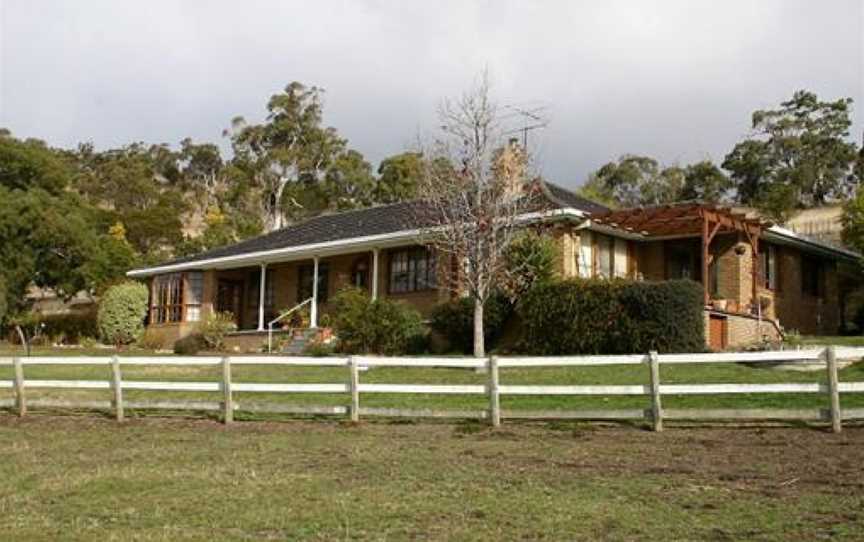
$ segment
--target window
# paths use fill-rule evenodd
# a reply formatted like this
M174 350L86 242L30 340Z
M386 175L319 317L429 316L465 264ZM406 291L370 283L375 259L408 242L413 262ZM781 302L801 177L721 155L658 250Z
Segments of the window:
M310 264L298 267L298 286L297 303L302 302L312 297L313 291L314 265ZM317 295L318 303L326 303L328 299L329 271L329 266L325 263L319 263L318 280L318 290Z
M249 293L247 297L247 304L249 308L253 308L257 310L260 300L260 285L261 273L259 269L250 273L248 282L249 286ZM265 273L265 282L264 301L265 309L272 309L274 305L274 274L272 269L268 269Z
M227 312L233 314L238 327L240 323L239 319L241 311L241 303L243 287L243 282L238 280L233 280L219 279L217 285L216 308L218 312Z
M352 286L362 289L368 289L370 272L369 267L369 261L368 257L364 256L357 259L352 266L351 275L351 282Z
M763 244L759 246L759 275L760 283L763 287L774 291L777 287L776 251L774 246Z
M602 278L613 278L615 275L615 243L614 238L601 235L595 235L596 243L596 263L595 276Z
M822 293L822 266L819 260L811 257L803 256L801 260L802 293L814 297L821 297Z
M155 276L152 282L151 297L150 322L155 324L182 322L183 308L183 275L178 273Z
M719 283L720 269L720 260L715 254L709 265L709 282L711 295L716 298L720 298L720 287Z
M200 321L203 296L203 272L189 272L160 275L154 277L151 287L150 314L150 322L157 324Z
M201 307L203 296L203 272L191 272L186 274L186 283L187 287L185 304L186 308L186 322L196 322L201 320Z
M695 255L699 252L695 252L692 248L686 245L669 243L665 246L666 258L666 280L683 279L690 279L697 280L698 275L695 271Z
M389 265L389 293L405 293L433 289L436 285L436 271L434 254L426 248L418 248L414 249L390 252Z

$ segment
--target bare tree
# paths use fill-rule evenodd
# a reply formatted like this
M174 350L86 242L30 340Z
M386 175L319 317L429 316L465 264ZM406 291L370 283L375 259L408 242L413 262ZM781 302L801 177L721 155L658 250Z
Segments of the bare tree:
M526 215L535 207L533 193L528 182L526 153L516 142L505 142L498 108L491 98L488 77L484 74L476 86L455 100L445 100L439 108L441 135L423 152L424 160L423 176L418 187L419 198L425 204L417 208L424 214L420 223L429 225L421 230L420 240L439 253L458 263L456 277L446 277L441 284L469 297L474 301L474 356L485 356L483 317L485 304L496 283L506 275L506 252Z

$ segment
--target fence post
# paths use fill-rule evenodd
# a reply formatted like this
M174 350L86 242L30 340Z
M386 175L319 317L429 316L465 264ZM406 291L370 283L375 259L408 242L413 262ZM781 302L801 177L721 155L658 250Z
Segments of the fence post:
M19 417L25 417L27 410L24 383L24 377L22 360L18 357L13 358L16 401Z
M231 386L231 372L230 357L224 356L222 359L222 379L223 403L223 422L230 425L233 421L233 410L234 410Z
M351 422L359 422L359 407L360 403L359 384L359 370L355 359L353 355L348 356L348 363L350 371L349 391L351 395L350 418Z
M499 389L499 374L498 357L493 355L488 358L488 390L490 405L490 422L493 427L498 427L501 423L500 398Z
M659 358L657 351L650 351L649 356L650 383L651 395L651 409L652 427L655 432L659 432L663 430L662 410L662 405L660 391L660 381Z
M825 352L828 375L828 390L830 401L830 416L833 433L839 433L842 429L842 422L840 406L839 385L839 380L837 367L835 347L830 345Z
M124 413L122 389L122 379L120 365L118 356L113 356L111 361L112 377L113 399L115 411L115 417L118 422L122 422L124 419Z

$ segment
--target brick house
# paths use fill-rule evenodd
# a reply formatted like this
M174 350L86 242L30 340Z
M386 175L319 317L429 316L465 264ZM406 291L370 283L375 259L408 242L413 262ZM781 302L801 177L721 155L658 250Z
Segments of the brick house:
M643 280L692 279L704 284L706 333L711 348L722 349L779 336L784 328L810 334L835 332L839 326L838 263L859 258L855 253L811 240L728 208L690 203L613 211L551 183L537 180L541 202L538 212L531 213L530 223L555 239L560 249L559 272L564 277L630 278ZM422 230L432 224L417 223L416 201L395 204L316 217L272 233L152 267L129 271L128 276L149 280L151 297L148 333L169 344L194 331L207 313L215 310L233 313L239 330L228 342L242 349L259 349L271 320L306 300L311 308L309 328L317 329L334 293L349 285L366 289L373 298L385 297L408 302L425 315L451 295L437 285L439 270L453 268L419 242Z

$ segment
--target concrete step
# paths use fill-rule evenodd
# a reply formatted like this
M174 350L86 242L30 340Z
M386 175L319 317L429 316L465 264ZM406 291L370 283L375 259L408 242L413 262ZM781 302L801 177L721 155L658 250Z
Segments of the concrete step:
M282 348L282 353L294 355L302 354L315 335L319 331L310 329L308 330L304 330L300 335L295 337L286 345Z

